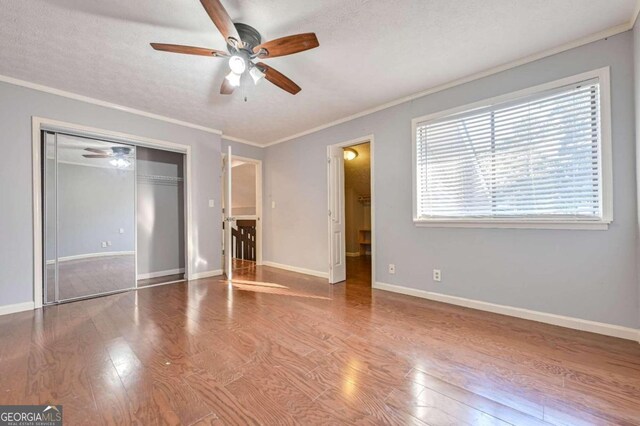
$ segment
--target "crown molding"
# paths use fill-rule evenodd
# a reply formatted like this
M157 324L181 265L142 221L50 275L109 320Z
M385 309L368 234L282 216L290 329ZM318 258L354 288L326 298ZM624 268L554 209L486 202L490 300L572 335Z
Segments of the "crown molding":
M0 74L0 82L2 82L68 98L96 105L130 113L218 135L227 140L260 148L265 148L310 134L407 102L460 85L476 80L575 48L633 29L640 13L640 0L636 0L636 5L628 22L574 41L483 71L409 95L351 115L338 120L332 121L315 127L265 144L261 144L225 134L220 130L125 106L31 82L7 76Z
M323 130L389 108L435 93L483 78L529 63L566 51L625 32L632 29L640 11L640 0L637 0L637 5L629 21L625 23L591 35L550 49L473 74L425 90L360 112L283 138L273 141L262 146L266 147L271 146L285 142Z
M630 29L634 28L637 21L638 17L640 13L640 0L636 0L636 5L631 18L630 23L631 28Z
M86 96L40 84L35 83L3 75L0 75L0 81L5 83L59 96L95 105L113 109L157 120L214 134L220 135L222 138L236 142L259 147L264 147L262 145L239 138L228 135L223 135L222 131L217 129L204 126L141 110Z
M222 135L222 131L215 129L180 120L160 115L137 109L117 104L59 89L3 75L0 75L0 82L4 82L10 84L27 88L55 95L88 103L121 111L174 124L199 130L214 134Z
M265 145L253 142L240 138L224 134L222 134L222 139L224 139L230 141L244 144L260 148L265 148Z

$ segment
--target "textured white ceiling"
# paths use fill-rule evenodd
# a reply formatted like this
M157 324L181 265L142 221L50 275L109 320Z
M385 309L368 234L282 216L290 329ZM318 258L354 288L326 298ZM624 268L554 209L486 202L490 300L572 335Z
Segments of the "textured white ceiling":
M256 26L266 40L301 32L317 32L320 48L290 56L271 59L268 63L298 83L304 89L295 97L266 82L256 87L247 84L244 94L240 90L228 98L218 94L221 81L229 69L222 59L156 52L149 47L149 42L162 42L225 49L224 41L197 0L0 0L0 74L40 84L221 130L226 134L264 144L438 85L458 79L628 22L633 12L635 0L327 0L222 0L233 20Z

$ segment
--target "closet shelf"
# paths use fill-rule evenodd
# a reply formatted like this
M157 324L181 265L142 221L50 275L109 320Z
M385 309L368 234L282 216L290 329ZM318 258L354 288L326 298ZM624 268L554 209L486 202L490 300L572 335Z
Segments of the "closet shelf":
M142 175L140 174L136 177L141 180L153 181L164 182L183 182L184 179L181 177L164 176L160 175Z

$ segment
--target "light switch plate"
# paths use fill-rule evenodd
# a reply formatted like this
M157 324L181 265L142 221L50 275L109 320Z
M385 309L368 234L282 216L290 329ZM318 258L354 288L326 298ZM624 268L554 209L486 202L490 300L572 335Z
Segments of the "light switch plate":
M208 204L210 208L215 207L215 200L209 200Z

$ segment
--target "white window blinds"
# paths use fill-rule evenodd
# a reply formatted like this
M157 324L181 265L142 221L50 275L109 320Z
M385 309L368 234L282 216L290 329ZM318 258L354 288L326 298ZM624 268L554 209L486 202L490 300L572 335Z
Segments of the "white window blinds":
M527 220L602 220L602 207L600 105L599 83L596 79L433 120L416 123L415 147L416 167L416 220L477 218Z

